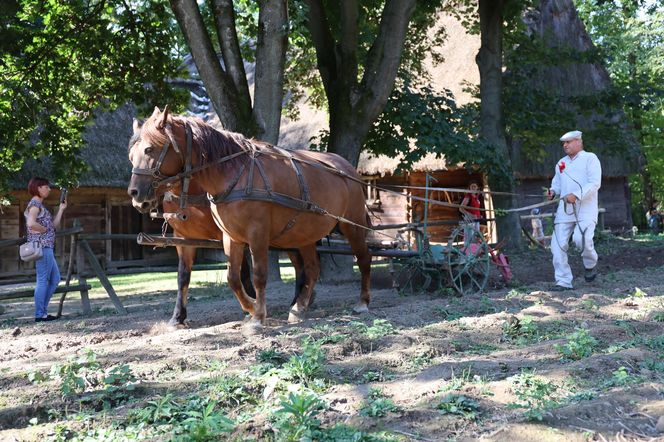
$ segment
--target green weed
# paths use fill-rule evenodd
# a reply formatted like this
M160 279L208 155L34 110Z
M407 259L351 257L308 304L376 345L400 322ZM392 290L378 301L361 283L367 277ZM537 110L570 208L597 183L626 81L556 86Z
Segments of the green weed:
M360 333L367 338L371 340L375 340L391 334L395 334L396 332L395 328L389 321L382 319L375 319L372 325L370 326L358 321L353 321L350 325L356 329Z
M519 402L508 403L508 408L515 409L525 409L524 416L531 420L542 420L547 410L556 407L559 403L552 397L558 388L555 384L544 379L536 376L531 373L522 373L514 378L513 382L514 388L514 393Z
M479 404L478 402L463 395L455 394L447 394L437 406L438 409L441 410L442 414L451 414L463 416L465 419L475 420L479 413Z
M504 339L515 343L519 345L525 345L531 343L540 341L540 335L537 323L536 322L533 317L526 315L519 319L513 316L504 322L502 328Z
M368 396L359 413L364 416L375 417L383 417L392 412L398 412L402 409L398 406L379 389L370 387Z
M567 343L563 345L559 344L554 345L554 348L565 358L573 360L578 360L590 356L598 344L597 340L591 336L589 334L587 329L577 328L576 331L567 337Z
M283 441L291 441L314 440L320 428L320 422L316 417L319 411L326 408L324 402L317 396L308 392L290 393L288 397L281 400L280 405L282 407L275 412L276 421L275 428L278 440Z

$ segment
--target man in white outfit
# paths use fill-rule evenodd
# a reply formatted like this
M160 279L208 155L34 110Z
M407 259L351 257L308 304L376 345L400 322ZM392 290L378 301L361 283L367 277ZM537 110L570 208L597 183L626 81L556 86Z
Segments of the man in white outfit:
M573 277L568 261L569 240L572 233L575 245L581 249L586 281L591 283L597 275L596 268L598 257L594 247L593 238L598 216L598 193L601 183L601 165L596 155L583 150L582 131L572 131L563 135L560 139L563 143L563 149L567 155L557 162L555 169L555 174L548 192L548 198L561 197L554 221L554 231L551 242L556 284L552 290L556 291L571 290Z

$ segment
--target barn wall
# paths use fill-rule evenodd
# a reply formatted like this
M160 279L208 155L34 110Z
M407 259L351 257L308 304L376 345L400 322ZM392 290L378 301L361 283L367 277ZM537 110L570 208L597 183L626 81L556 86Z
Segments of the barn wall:
M373 202L377 197L380 201L380 211L376 211L372 221L375 225L396 224L415 222L421 222L424 217L424 202L413 200L412 205L408 198L401 196L379 191L378 196L369 191L369 201ZM470 180L477 180L482 187L483 182L481 174L470 174L463 169L428 172L435 180L430 183L430 187L467 188ZM405 185L419 187L425 187L427 172L411 172L407 176L399 175L389 175L381 177L364 178L380 187L401 186ZM457 207L449 207L433 204L429 204L427 217L429 221L451 221L456 224L462 218ZM450 235L456 225L429 226L428 231L431 242L438 242L447 243ZM430 191L429 199L456 204L460 203L464 194L460 192ZM395 187L391 189L406 194L407 192L415 196L425 198L425 190L414 189L408 190ZM385 233L396 237L397 230L386 230ZM379 235L373 235L381 239L388 239ZM375 208L376 204L370 206Z
M138 233L142 231L153 233L161 233L162 222L152 220L146 215L141 215L132 206L124 188L77 188L70 191L68 197L68 207L63 216L61 229L72 228L75 219L80 222L86 233ZM172 264L176 263L176 252L174 248L153 249L139 246L133 241L128 240L118 241L90 240L90 246L102 264L107 267L112 262L134 260L157 256L167 258ZM9 206L4 208L0 214L0 239L15 239L26 235L26 230L23 212L30 198L28 191L16 191L12 193L13 203ZM23 263L18 256L18 247L0 248L0 277L9 278L17 276L34 274L34 263ZM69 238L61 237L57 239L55 253L61 268L65 267L69 254ZM59 203L59 192L55 189L44 203L54 216Z

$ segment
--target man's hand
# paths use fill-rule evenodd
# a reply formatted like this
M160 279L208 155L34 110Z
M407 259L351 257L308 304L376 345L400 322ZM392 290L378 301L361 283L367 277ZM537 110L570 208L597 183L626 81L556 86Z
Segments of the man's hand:
M573 194L569 193L565 198L565 201L568 203L573 204L577 201L577 197Z
M547 196L548 200L553 200L555 196L555 192L551 189L548 189L547 192Z

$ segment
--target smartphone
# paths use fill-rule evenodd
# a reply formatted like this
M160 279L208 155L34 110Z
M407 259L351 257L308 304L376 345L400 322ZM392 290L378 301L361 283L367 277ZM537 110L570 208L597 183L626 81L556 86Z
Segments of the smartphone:
M60 189L60 203L63 203L67 198L68 189L64 187L63 187L61 188Z

